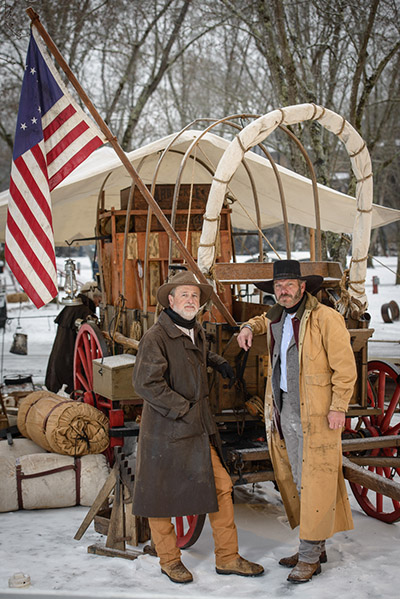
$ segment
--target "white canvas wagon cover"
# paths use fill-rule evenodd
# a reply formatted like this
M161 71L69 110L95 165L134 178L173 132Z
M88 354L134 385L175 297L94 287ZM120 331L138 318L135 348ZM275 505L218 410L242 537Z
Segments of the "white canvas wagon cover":
M61 246L74 239L94 236L95 232L97 200L101 186L108 175L105 187L105 208L120 207L120 190L131 185L131 179L112 148L104 147L96 151L52 192L53 225L56 245ZM277 183L270 161L254 152L247 152L245 158L256 186L260 207L262 228L268 228L282 223L282 212ZM285 195L289 222L315 228L315 214L311 180L278 165ZM356 212L356 199L322 185L318 185L320 205L321 229L339 233L352 233ZM181 179L181 183L211 183L210 170L214 173L220 160L230 141L211 133L206 133L198 143L196 153L197 162L188 161ZM240 164L229 186L232 196L241 201L232 203L232 225L238 229L253 230L256 219L253 196L249 177L244 167ZM183 155L195 139L204 134L200 130L187 130L181 134L163 161L157 179L158 184L175 184ZM177 134L173 134L128 153L129 158L146 184L151 184L160 154ZM400 211L373 204L372 228L380 227L400 219ZM8 190L0 194L0 241L4 241L6 216L9 194ZM244 206L251 219L247 215L240 204Z

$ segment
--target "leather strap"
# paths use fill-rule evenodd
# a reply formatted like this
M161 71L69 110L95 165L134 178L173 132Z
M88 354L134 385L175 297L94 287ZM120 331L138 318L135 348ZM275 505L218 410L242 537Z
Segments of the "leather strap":
M63 403L70 403L74 400L60 400L51 408L44 419L43 424L43 431L44 435L46 433L47 423L50 416L53 411L57 408Z
M79 457L74 457L75 480L76 488L76 505L80 505L81 493L81 458Z
M21 465L17 461L16 468L16 480L17 486L18 508L23 510L22 480L36 478L53 474L69 470L75 470L75 495L76 505L80 505L81 493L81 457L76 457L73 464L52 469L30 474L23 474Z

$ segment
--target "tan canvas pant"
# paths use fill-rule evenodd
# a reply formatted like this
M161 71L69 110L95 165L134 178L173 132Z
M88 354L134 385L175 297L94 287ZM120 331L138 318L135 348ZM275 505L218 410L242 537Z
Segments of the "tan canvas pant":
M234 520L234 513L232 499L232 484L231 479L221 462L215 448L211 446L211 456L218 503L218 511L208 515L212 529L214 540L216 565L222 565L238 557L238 545L237 532ZM170 518L149 518L149 523L154 544L159 557L161 566L173 563L180 559L181 552L176 543L175 529Z

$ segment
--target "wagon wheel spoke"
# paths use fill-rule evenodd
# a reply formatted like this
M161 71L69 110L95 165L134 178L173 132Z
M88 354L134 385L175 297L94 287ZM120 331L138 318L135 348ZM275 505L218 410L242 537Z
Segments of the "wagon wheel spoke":
M90 339L87 332L84 330L82 337L83 344L84 348L84 353L86 357L86 366L85 371L89 388L92 388L93 384L93 373L92 362L94 355L95 357L96 352L92 350Z
M176 534L178 538L183 536L183 529L184 531L183 522L183 518L181 517L177 517L176 520Z
M85 377L83 377L81 373L77 372L76 371L75 378L75 387L78 387L82 386L84 391L88 391L87 384ZM78 385L77 383L78 380ZM80 382L80 386L79 384Z
M191 515L184 517L175 517L175 526L177 538L177 546L182 549L188 548L196 542L200 535L204 525L205 515Z
M386 435L395 435L399 434L400 430L400 423L399 423L392 427L389 427L386 432Z
M79 378L79 381L82 385L85 391L89 390L87 378L86 374L88 370L88 365L85 353L83 348L80 345L77 350L80 362L80 368L76 370L75 376ZM77 386L75 383L75 387Z
M386 373L382 370L380 370L377 380L375 384L377 387L378 406L381 410L381 414L377 418L377 424L380 426L384 416L385 402L386 375Z
M84 323L80 328L76 339L74 355L74 385L75 389L83 388L85 392L93 392L93 360L108 355L108 351L107 346L100 331L96 325L92 324Z
M393 394L391 398L384 417L381 424L381 427L385 432L389 427L390 422L394 414L400 398L400 385L397 385L397 387Z
M376 360L368 363L368 377L367 392L369 405L381 408L381 415L362 416L362 423L369 435L376 437L383 436L392 436L400 434L400 423L391 423L400 399L400 370L393 365L383 361ZM350 483L355 497L362 509L369 515L380 520L390 523L400 520L400 502L384 496L367 488L355 483ZM379 467L367 466L368 471L373 472L382 477L393 480L400 476L400 468L387 466ZM397 448L386 448L382 450L377 449L370 452L370 456L395 457L400 453ZM358 429L361 433L363 429Z

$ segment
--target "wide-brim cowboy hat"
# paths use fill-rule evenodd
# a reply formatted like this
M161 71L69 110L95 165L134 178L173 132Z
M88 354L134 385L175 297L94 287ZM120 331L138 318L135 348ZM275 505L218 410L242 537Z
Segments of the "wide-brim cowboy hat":
M301 263L296 260L279 260L273 263L273 279L255 283L255 286L259 289L268 293L274 294L274 281L281 279L297 279L306 282L306 290L310 293L316 293L320 288L323 281L323 277L319 275L301 275Z
M175 287L185 285L197 286L200 290L200 306L206 303L210 298L214 288L209 284L202 284L196 276L191 272L185 270L174 275L171 280L159 287L157 291L157 300L163 307L168 308L169 306L168 296Z

